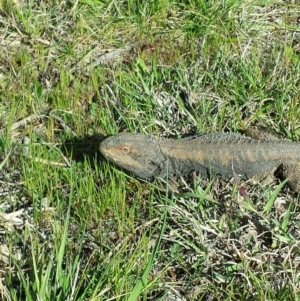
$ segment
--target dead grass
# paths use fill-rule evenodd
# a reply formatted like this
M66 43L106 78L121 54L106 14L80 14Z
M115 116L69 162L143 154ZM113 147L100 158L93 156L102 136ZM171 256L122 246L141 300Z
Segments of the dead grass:
M0 93L1 156L0 193L1 221L0 291L2 300L130 300L135 287L140 300L171 300L177 296L178 300L299 300L299 214L298 195L292 193L285 187L278 192L278 182L266 187L255 182L243 184L248 197L243 197L235 183L187 178L176 196L161 190L163 183L145 183L130 177L101 159L97 147L104 136L124 130L179 137L199 132L238 131L252 125L265 126L293 140L298 140L300 124L299 93L299 4L285 1L259 3L254 1L227 2L215 0L206 2L146 1L109 2L91 1L2 1L0 7ZM162 229L164 229L158 252L154 251ZM143 274L148 281L142 286L136 285ZM145 273L150 262L152 267L148 277Z

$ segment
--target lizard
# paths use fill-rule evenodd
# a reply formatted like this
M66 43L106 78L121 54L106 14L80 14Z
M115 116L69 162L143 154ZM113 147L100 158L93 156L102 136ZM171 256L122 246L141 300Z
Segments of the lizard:
M180 139L171 139L155 138L154 136L143 134L135 134L124 132L107 138L100 143L99 149L103 156L111 162L140 178L151 181L156 177L163 178L171 178L175 176L182 176L187 175L195 171L206 177L211 177L216 175L220 175L225 178L231 178L236 174L240 176L244 179L260 178L269 176L283 178L288 178L289 184L293 191L300 192L300 143L287 140L275 140L268 139L262 140L258 140L238 134L226 133L218 133L206 134Z

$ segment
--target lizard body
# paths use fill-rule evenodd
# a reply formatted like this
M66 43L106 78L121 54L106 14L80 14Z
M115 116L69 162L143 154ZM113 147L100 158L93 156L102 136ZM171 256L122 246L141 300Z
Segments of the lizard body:
M141 178L151 180L155 177L165 178L175 176L183 176L189 174L194 171L199 172L203 175L209 177L213 175L220 175L226 178L231 178L235 173L246 179L268 174L278 174L280 169L280 176L289 178L291 188L296 191L300 191L300 143L284 140L256 140L237 134L229 134L223 133L209 134L182 139L157 139L152 136L140 134L122 133L105 139L100 145L100 152L110 161Z

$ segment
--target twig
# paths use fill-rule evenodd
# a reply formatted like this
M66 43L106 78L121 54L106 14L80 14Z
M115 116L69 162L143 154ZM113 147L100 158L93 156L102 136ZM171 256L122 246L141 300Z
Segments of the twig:
M44 118L48 118L48 116L44 115L40 115L34 114L32 115L27 117L19 121L14 123L11 127L11 130L14 131L19 128L22 127L24 127L29 124L37 120L43 119Z
M63 120L63 119L57 116L52 113L51 114L50 112L49 117L51 117L57 121L58 121L61 126L66 132L71 133L76 137L78 136L70 127L66 125L66 124Z

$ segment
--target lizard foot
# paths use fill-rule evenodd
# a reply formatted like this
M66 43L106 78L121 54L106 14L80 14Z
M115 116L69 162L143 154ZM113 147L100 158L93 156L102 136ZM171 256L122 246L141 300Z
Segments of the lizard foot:
M287 179L288 177L289 181L288 184L291 189L296 192L300 192L300 163L296 163L294 164L281 164L279 167L276 171L276 176L280 177L278 178Z

